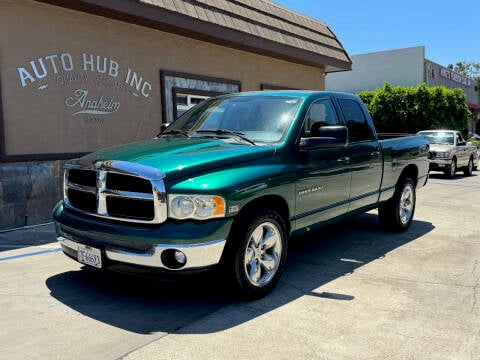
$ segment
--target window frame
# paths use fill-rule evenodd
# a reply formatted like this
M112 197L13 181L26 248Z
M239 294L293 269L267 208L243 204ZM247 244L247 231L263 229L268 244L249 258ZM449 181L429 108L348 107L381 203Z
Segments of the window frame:
M349 135L349 143L355 143L353 144L364 142L370 142L376 140L376 135L372 128L372 126L369 121L368 117L359 102L354 99L350 98L337 98L340 109L341 114L342 114L345 125L347 127ZM348 124L348 120L343 107L342 103L347 101L353 103L356 105L362 115L365 124L368 130L369 135L369 139L352 140L352 133L351 128ZM356 121L354 118L350 121Z
M338 126L346 126L345 122L340 115L334 100L332 97L323 97L315 100L310 104L308 110L306 111L302 126L302 132L303 136L301 137L309 137L311 136L307 136L306 128L308 120L309 120L309 115L313 106L321 102L329 102L337 119L338 123Z

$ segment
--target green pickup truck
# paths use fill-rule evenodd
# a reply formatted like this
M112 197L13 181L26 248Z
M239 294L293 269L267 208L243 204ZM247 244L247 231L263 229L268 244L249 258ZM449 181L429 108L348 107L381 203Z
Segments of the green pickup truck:
M97 268L146 274L177 275L219 268L230 286L243 296L250 298L260 297L272 290L279 279L287 256L288 240L345 217L378 208L380 224L393 231L404 231L411 225L415 208L416 190L426 184L428 177L428 142L422 136L409 136L380 140L367 109L358 97L350 94L318 91L272 91L230 94L209 99L191 109L167 127L153 139L101 150L66 163L64 171L64 198L53 211L58 240L65 254L79 262Z

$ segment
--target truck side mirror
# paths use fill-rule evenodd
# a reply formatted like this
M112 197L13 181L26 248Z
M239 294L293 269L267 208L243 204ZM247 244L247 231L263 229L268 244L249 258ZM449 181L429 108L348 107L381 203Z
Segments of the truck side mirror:
M326 148L339 147L343 147L347 145L348 139L348 130L346 126L323 126L318 129L316 136L312 137L300 138L300 150L306 150Z
M162 123L160 126L160 133L166 130L167 128L170 124L171 123Z
M168 127L171 123L162 123L160 126L160 132L154 137L156 138L160 136L160 134L162 134Z

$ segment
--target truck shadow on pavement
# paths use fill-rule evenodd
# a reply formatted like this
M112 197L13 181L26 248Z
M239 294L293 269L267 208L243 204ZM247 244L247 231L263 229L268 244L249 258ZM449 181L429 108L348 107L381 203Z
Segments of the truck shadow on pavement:
M465 178L465 176L462 171L458 171L455 175L454 177L450 178L446 177L444 174L440 173L429 173L429 179L436 179L448 181L457 181L461 180ZM468 177L474 177L478 176L478 171L476 171L471 175Z
M341 294L325 292L318 288L338 278L352 273L361 267L375 260L383 257L389 252L419 238L435 228L431 223L415 220L408 231L400 234L385 232L379 229L377 215L373 213L366 213L300 238L293 239L289 244L289 252L285 270L277 288L265 298L250 302L238 302L226 293L214 275L183 279L173 282L165 282L116 274L103 273L91 270L70 271L58 274L47 279L46 284L54 298L77 312L96 320L137 334L148 334L160 332L193 333L213 333L234 327L278 308L305 295L344 301L355 301L355 294ZM208 319L208 315L219 312L221 316Z

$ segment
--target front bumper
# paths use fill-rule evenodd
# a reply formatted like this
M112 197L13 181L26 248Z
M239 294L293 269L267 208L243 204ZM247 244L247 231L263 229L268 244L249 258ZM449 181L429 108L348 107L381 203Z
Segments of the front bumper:
M60 203L53 211L56 228L57 238L64 252L73 259L77 259L79 244L90 246L100 250L106 267L113 265L123 264L171 272L185 272L213 267L219 263L226 243L226 239L232 223L232 219L227 218L201 222L187 221L168 221L163 224L157 225L143 225L108 221L87 216L64 208ZM172 266L165 254L178 250L186 256L186 263L180 267Z
M451 165L451 160L449 159L430 159L429 162L429 169L432 170L443 170L447 168Z

